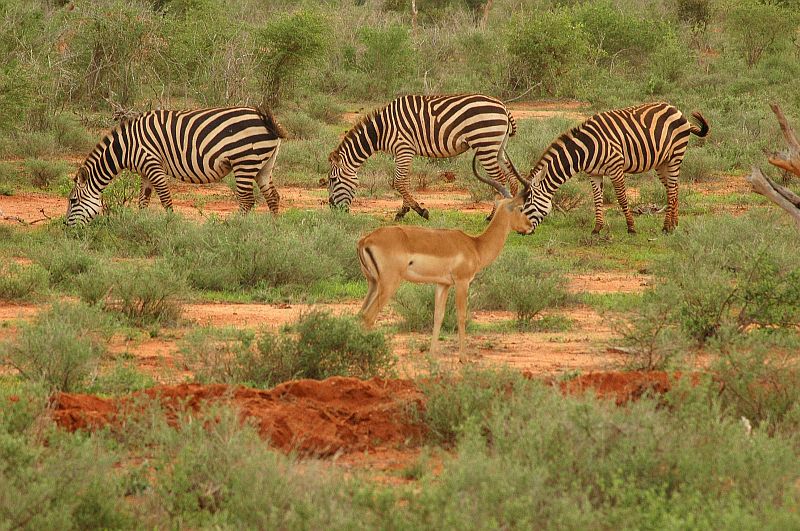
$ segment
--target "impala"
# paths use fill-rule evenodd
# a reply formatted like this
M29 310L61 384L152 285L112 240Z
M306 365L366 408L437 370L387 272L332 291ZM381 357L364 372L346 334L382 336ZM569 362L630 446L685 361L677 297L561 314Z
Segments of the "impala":
M402 281L435 285L435 305L433 329L430 351L435 354L449 289L455 285L459 343L459 357L463 360L465 345L465 331L468 288L476 274L494 261L501 251L511 230L524 234L531 231L533 225L521 209L530 186L514 171L525 188L514 198L499 182L479 176L473 158L473 170L477 178L495 188L505 199L497 203L495 214L485 231L478 236L471 236L459 230L435 229L404 226L391 226L379 228L360 239L357 246L361 269L368 282L368 291L360 312L365 326L371 327L380 311L395 293Z

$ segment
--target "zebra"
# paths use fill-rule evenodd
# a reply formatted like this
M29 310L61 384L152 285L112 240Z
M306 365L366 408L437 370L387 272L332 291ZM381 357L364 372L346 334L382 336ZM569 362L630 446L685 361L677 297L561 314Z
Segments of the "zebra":
M328 178L329 205L349 210L357 185L357 170L375 152L392 153L396 164L392 186L403 198L403 205L394 218L399 222L411 208L425 219L429 219L429 211L421 207L412 195L409 184L409 171L413 157L417 155L433 158L450 158L471 149L475 150L475 156L494 180L504 184L508 182L506 170L501 167L505 162L505 146L509 137L516 133L516 122L502 102L494 98L479 94L461 94L457 95L408 95L397 98L384 107L373 112L361 119L345 136L339 145L328 157L331 167ZM512 193L516 193L517 182L511 181Z
M619 204L624 213L629 233L635 233L634 221L628 205L624 177L624 173L641 173L654 168L667 191L668 201L663 231L671 232L678 224L678 176L688 143L690 133L703 138L709 133L709 124L700 112L691 113L698 125L691 123L676 107L664 102L656 102L598 113L560 136L550 145L530 172L531 187L523 210L534 224L531 234L551 210L553 193L567 180L580 171L589 174L592 187L595 212L595 224L592 234L598 234L604 225L602 204L603 176L611 177ZM518 179L519 174L512 168Z
M280 198L272 180L272 174L280 144L286 133L269 110L246 107L229 107L179 111L155 110L122 121L99 142L81 165L73 179L75 183L69 197L66 219L67 225L87 223L101 211L101 192L121 170L128 169L142 175L139 207L147 207L154 189L163 207L172 210L172 201L168 185L168 175L188 183L201 184L219 181L233 170L240 211L247 212L253 207L255 200L253 184L257 183L271 211L276 214Z

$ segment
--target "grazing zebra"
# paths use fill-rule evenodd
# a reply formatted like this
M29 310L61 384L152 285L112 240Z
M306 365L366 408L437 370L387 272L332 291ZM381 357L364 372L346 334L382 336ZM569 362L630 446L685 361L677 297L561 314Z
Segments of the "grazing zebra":
M471 148L485 169L494 180L504 184L508 183L507 172L500 166L505 164L503 153L508 138L516 133L516 123L502 102L496 99L478 94L429 96L423 95L402 96L360 120L346 135L339 145L329 156L331 167L328 180L329 202L331 206L348 209L355 194L358 168L376 151L394 154L396 166L392 186L403 197L403 205L394 219L401 220L411 208L426 219L430 216L428 210L421 207L411 194L409 183L409 171L413 157L417 155L433 158L446 158L458 155ZM516 193L516 181L511 183L512 193Z
M101 211L101 193L114 177L124 168L142 175L139 207L147 207L154 188L164 209L172 209L172 204L167 175L189 183L202 184L219 181L233 170L240 211L247 212L255 203L253 184L257 183L271 211L277 213L279 196L271 177L281 140L287 135L269 111L245 107L233 107L177 111L151 111L122 122L100 141L82 164L74 178L75 184L69 197L66 224L86 223Z
M595 212L594 235L604 226L602 203L603 175L611 178L619 204L624 213L629 233L635 233L633 218L628 206L624 178L624 173L641 173L654 168L667 191L668 203L663 230L670 233L678 224L678 179L690 133L704 138L709 132L709 125L700 112L691 113L698 125L692 124L678 109L666 103L658 102L599 113L557 138L544 153L530 174L532 187L524 210L533 224L533 231L552 208L552 195L567 180L580 171L589 174L592 186Z

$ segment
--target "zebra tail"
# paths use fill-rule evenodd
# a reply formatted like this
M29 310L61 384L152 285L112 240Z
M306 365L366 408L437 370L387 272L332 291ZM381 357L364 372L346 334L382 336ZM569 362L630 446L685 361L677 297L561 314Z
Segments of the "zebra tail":
M276 119L270 108L266 107L257 108L258 113L260 114L268 131L274 134L281 139L286 139L288 135L286 130Z
M511 137L515 135L517 130L517 127L516 122L512 115L511 115L510 111L506 111L509 121L509 135L507 136Z
M697 125L691 124L691 133L692 133L699 137L706 137L710 129L709 124L699 111L692 112L692 116L696 121L699 124L699 128Z

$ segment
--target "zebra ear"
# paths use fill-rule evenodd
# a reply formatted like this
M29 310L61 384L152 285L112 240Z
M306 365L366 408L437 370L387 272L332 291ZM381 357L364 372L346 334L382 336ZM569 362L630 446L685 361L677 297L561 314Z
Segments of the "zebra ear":
M342 160L341 156L338 151L334 151L329 154L329 155L328 159L331 164L335 166L341 166L342 162Z
M80 167L76 174L74 179L75 183L81 185L85 184L88 179L88 172L85 167Z

